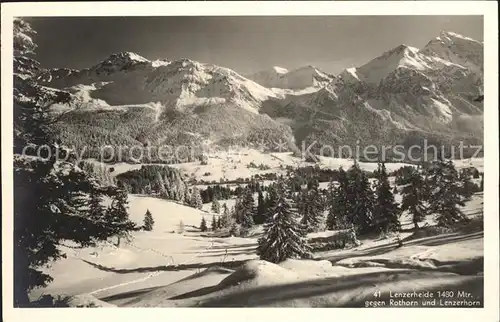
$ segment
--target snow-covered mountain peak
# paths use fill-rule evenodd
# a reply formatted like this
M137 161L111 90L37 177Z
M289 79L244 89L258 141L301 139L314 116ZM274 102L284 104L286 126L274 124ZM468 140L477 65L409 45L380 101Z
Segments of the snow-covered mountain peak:
M87 69L82 70L82 72L99 75L106 74L108 75L116 72L133 70L140 66L151 66L151 62L147 59L135 53L131 52L124 51L117 53L111 55L107 58L99 63Z
M392 49L383 53L380 57L386 57L395 55L399 55L402 56L414 54L416 52L418 52L418 49L407 45L405 44L400 44Z
M190 59L184 58L182 58L171 62L168 65L170 70L184 71L188 72L189 71L199 71L203 69L204 64L201 63Z
M441 31L439 37L437 37L441 40L448 41L457 41L455 40L462 41L467 41L469 42L482 43L478 41L469 37L453 32L449 31L442 30L444 31Z
M269 70L265 70L248 76L246 77L265 87L272 88L289 89L298 90L312 87L321 88L333 80L333 76L329 75L312 65L307 65L290 71L279 67L274 67Z
M273 70L277 73L280 74L285 74L289 72L287 69L277 66L273 66L272 69Z
M171 62L166 59L157 59L153 61L151 61L152 66L156 68L156 67L169 65Z
M455 64L460 65L473 71L482 74L483 70L483 43L468 37L460 35L454 32L442 31L439 36L429 42L419 53L432 57L435 57Z
M101 62L94 66L94 68L98 68L104 66L123 66L128 64L149 62L149 60L135 53L131 52L123 51L124 52L115 53L111 55L107 58Z
M385 77L399 67L406 67L421 70L428 68L427 64L423 58L419 56L417 48L412 47L402 44L390 50L383 53L383 54L364 65L356 69L356 76L360 79L367 83L376 85Z

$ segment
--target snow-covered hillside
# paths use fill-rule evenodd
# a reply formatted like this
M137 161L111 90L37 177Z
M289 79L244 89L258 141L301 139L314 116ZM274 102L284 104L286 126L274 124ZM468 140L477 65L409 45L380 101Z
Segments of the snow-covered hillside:
M313 166L311 162L307 162L302 158L296 157L290 152L283 152L267 153L254 149L241 149L235 150L218 151L212 154L207 154L205 162L188 162L176 164L163 165L178 169L187 177L200 181L211 182L222 182L240 179L249 179L253 176L257 175L262 176L271 173L281 174L285 175L287 167L297 168ZM321 169L337 169L341 167L346 170L350 168L354 163L354 159L346 159L323 156L318 156L319 161L314 166L318 166ZM97 165L105 167L107 172L112 167L112 175L115 176L125 172L140 169L144 164L131 164L123 162L112 164L104 164L100 163L95 160L89 160ZM484 172L484 158L468 158L470 159L455 160L453 161L457 169L462 169L470 167L475 167L479 172ZM376 171L379 163L373 162L363 162L361 161L357 163L362 170L370 172ZM391 163L385 163L387 171L392 172L397 170L404 166L411 166L411 164L405 163ZM261 169L248 166L252 163L258 165L263 165L266 169Z
M132 194L129 198L131 219L140 224L147 209L153 214L155 225L152 232L136 232L130 241L123 240L119 248L112 241L95 248L73 248L68 243L61 246L68 256L45 270L55 279L47 288L34 290L31 294L32 299L44 294L75 296L70 303L93 303L97 306L149 307L230 306L317 307L356 306L371 298L375 290L403 291L444 289L467 290L477 296L482 295L483 281L482 277L483 239L482 232L410 238L411 232L402 232L402 238L408 238L403 248L395 248L392 238L378 240L362 239L362 245L352 249L338 250L315 253L316 260L288 260L277 265L258 260L255 251L259 234L248 238L232 237L224 238L204 236L197 228L202 217L210 219L213 214L181 205L171 201ZM482 212L482 194L477 194L463 210L472 217ZM178 229L181 221L186 225L183 232ZM411 218L404 217L403 224L411 222ZM426 222L434 222L430 215ZM309 237L318 237L316 232Z

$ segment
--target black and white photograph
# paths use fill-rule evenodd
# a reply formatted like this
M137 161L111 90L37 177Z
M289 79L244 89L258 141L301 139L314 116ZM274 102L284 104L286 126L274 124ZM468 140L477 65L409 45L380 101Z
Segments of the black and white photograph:
M9 172L11 198L9 211L3 210L3 237L11 245L3 248L3 258L10 257L9 307L21 309L94 308L341 308L400 308L485 309L487 300L498 311L498 298L486 296L489 281L484 270L498 275L498 197L498 144L486 144L489 134L498 140L498 122L487 117L498 114L498 80L487 79L485 61L498 60L498 47L486 54L487 43L485 14L447 14L445 9L432 14L338 15L334 10L318 15L190 15L49 15L2 15L2 64L12 64L12 72L1 76L13 84L8 97L2 88L2 103L13 102L7 120L2 110L2 126L12 123L11 132L2 132L3 151L14 149L8 164L2 160L2 173ZM495 254L487 259L486 233ZM8 42L13 54L6 61L3 43Z

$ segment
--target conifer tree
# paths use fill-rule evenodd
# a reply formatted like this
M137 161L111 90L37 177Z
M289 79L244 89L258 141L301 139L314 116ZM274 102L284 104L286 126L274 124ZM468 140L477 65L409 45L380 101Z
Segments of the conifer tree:
M155 190L157 191L159 196L163 198L168 199L169 197L169 195L165 187L165 182L163 178L160 173L159 171L158 173L157 171L155 180L153 184L155 186Z
M116 236L118 239L117 245L120 245L121 238L129 238L129 232L133 230L137 230L137 227L129 220L128 207L128 197L126 191L121 190L116 192L113 196L113 199L111 205L107 210L106 215L106 221L112 224L112 230L109 232L111 236Z
M335 196L337 188L333 179L332 177L328 185L327 194L327 210L328 210L326 222L326 227L328 230L332 230L336 228L337 224L337 208L335 204Z
M229 228L232 223L234 220L234 218L232 217L230 212L225 202L222 207L222 214L220 218L221 224L221 228Z
M345 229L351 226L348 221L348 209L349 209L347 192L348 194L349 183L347 175L341 166L338 171L338 186L336 186L332 180L329 184L328 191L328 206L327 225L327 229L333 230L336 229Z
M307 205L308 198L307 189L303 189L301 188L297 193L296 195L292 195L294 203L295 204L296 204L297 211L299 215L302 215L306 213Z
M278 263L290 258L311 258L310 248L307 243L305 231L297 221L297 215L292 208L289 199L286 198L287 194L284 182L279 181L277 192L278 196L276 206L271 210L272 215L268 219L264 225L264 234L259 238L257 252L261 259L274 263Z
M178 233L180 234L184 233L185 226L182 220L181 220L178 227Z
M260 190L258 190L257 208L256 213L253 219L255 224L262 224L264 223L266 218L265 215L265 202L263 194L264 193Z
M212 200L212 204L211 208L212 212L219 214L220 212L220 206L219 202L217 198L214 198L213 202Z
M143 228L144 226L144 230L148 231L152 231L153 230L154 220L152 215L148 208L145 214Z
M229 234L232 236L237 236L239 235L239 231L238 226L235 220L230 223L229 230Z
M191 199L189 189L187 185L185 185L184 188L182 199L181 201L186 205L191 205Z
M354 225L358 233L366 233L373 229L373 214L374 194L366 174L359 167L359 165L356 161L347 173L349 182L347 195L348 201L347 203L348 207L347 213L349 222Z
M13 22L13 45L14 49L13 58L13 69L14 73L13 81L14 89L13 93L14 139L14 153L22 154L25 147L52 146L58 142L52 124L57 122L59 117L55 116L49 112L49 107L55 103L65 103L69 101L70 97L69 93L62 91L46 91L44 87L37 84L36 78L40 68L39 62L33 58L35 49L38 47L33 41L31 37L36 34L29 23L21 19L17 18ZM41 158L49 155L43 150L39 150ZM28 149L27 152L36 151L35 149Z
M102 193L95 188L90 191L89 196L89 217L92 221L101 223L105 220L106 216L106 209L103 204L103 200ZM106 232L102 231L97 232L104 237L106 236Z
M200 224L200 231L203 232L207 231L208 228L204 217L203 216Z
M400 229L400 221L399 223L400 210L398 204L396 203L389 184L387 171L384 163L378 164L378 169L375 174L377 179L376 190L376 196L373 210L374 224L379 231L385 233L399 231Z
M427 200L425 191L427 188L424 180L420 172L415 171L409 174L408 182L402 189L402 205L401 207L402 211L408 211L412 216L412 221L415 227L415 229L419 229L418 223L424 220L428 212L426 204Z
M211 225L211 230L214 231L217 229L217 221L215 215L213 215Z
M56 246L63 240L70 240L82 246L95 246L97 242L105 240L117 232L134 228L134 223L127 224L111 222L106 219L107 211L97 210L94 204L104 196L111 198L117 189L113 187L103 187L97 180L73 165L65 162L43 161L15 155L14 160L14 259L14 306L19 307L26 307L30 305L28 293L32 289L45 286L52 281L51 276L43 272L42 267L65 256L64 250ZM94 197L89 196L94 193Z
M202 209L203 204L199 190L195 187L193 187L190 198L190 206L197 209Z
M238 210L239 212L240 223L243 229L248 229L254 225L253 217L256 212L253 194L250 188L246 187L243 192L243 194L239 206L240 206Z
M238 196L235 201L235 203L231 210L231 216L237 224L241 224L242 204L242 197L240 196Z
M451 226L456 223L465 221L466 217L461 210L459 206L464 206L464 198L461 193L461 186L458 173L452 161L440 160L436 160L428 170L429 172L429 178L430 188L432 192L430 195L430 209L432 212L437 214L437 223L441 226Z
M219 216L217 220L217 228L219 229L223 228L221 218L221 216Z
M317 231L320 227L323 221L323 216L322 212L323 210L322 197L319 191L319 186L317 182L313 182L308 184L308 190L303 190L303 198L302 213L298 213L302 215L301 223L305 228L307 232L312 232Z
M479 179L480 177L480 173L477 168L473 168L473 178L475 179Z
M471 199L471 198L478 189L477 185L475 185L472 181L470 177L469 171L466 170L468 169L462 169L459 174L459 179L461 186L461 194L465 199L467 201Z
M269 186L266 197L265 202L265 216L266 218L270 216L273 208L276 206L278 197L275 185L274 184Z
M65 257L64 250L57 246L64 240L70 240L83 247L92 246L118 232L136 228L126 215L124 220L116 223L107 220L108 212L101 207L101 200L105 197L113 198L120 190L115 187L107 186L75 164L76 156L63 147L54 130L53 124L59 120L47 110L54 103L63 103L69 101L70 95L65 91L49 91L36 83L36 76L39 69L39 63L31 57L37 47L30 36L35 33L27 22L17 18L13 20L14 70L14 127L13 200L13 235L14 307L27 307L31 305L28 292L35 288L45 286L52 281L52 277L43 271L44 266ZM26 152L36 151L38 147L44 146L49 148L50 152L38 158L26 158L22 151L28 146L33 147Z

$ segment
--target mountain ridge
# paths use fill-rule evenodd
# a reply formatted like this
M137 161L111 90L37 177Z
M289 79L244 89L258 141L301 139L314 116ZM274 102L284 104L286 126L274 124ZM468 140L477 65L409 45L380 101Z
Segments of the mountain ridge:
M70 92L78 103L66 109L83 111L112 110L126 114L128 109L148 116L150 127L161 129L155 124L184 124L186 120L204 120L200 128L185 127L200 138L211 142L232 141L231 135L237 133L239 145L250 135L280 129L271 136L275 141L281 134L295 149L295 143L322 138L322 144L359 141L396 144L402 142L415 142L427 137L439 142L453 142L460 140L476 143L482 141L482 127L483 102L477 98L483 95L482 43L451 32L442 32L439 36L431 40L421 49L402 44L386 51L363 65L346 69L336 76L325 73L310 64L290 71L277 66L245 77L228 68L199 62L185 58L171 61L165 59L152 61L131 52L115 53L96 65L83 70L56 69L42 72L38 79L43 85ZM184 133L184 129L175 125L174 129ZM72 121L67 118L66 129ZM209 110L218 117L210 117ZM236 129L228 120L238 125ZM145 127L141 132L150 133ZM248 119L247 113L254 115ZM178 122L177 117L185 121Z

